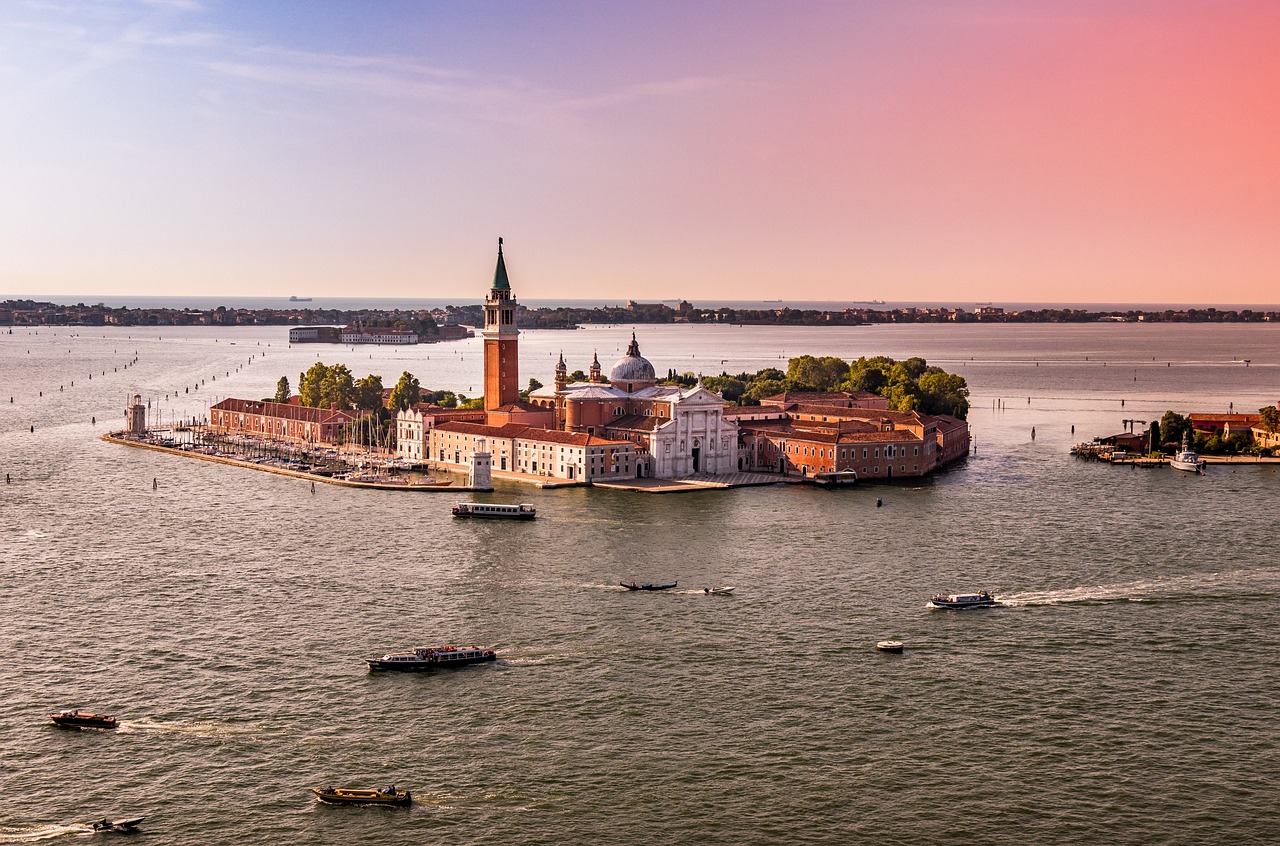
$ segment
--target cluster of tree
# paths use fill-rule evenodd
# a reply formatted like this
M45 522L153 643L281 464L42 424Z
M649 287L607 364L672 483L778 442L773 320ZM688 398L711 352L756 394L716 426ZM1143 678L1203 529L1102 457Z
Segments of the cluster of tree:
M1215 432L1207 433L1194 430L1189 419L1168 409L1159 421L1152 422L1149 432L1149 448L1151 453L1173 453L1180 449L1184 439L1195 452L1207 455L1225 455L1258 454L1268 451L1255 442L1250 432L1244 431L1234 433L1225 438ZM1260 420L1259 427L1273 434L1280 429L1280 412L1275 405L1259 409Z
M969 392L965 378L928 364L923 358L914 357L901 362L887 357L861 358L851 363L837 357L817 357L807 355L789 360L787 372L771 367L754 373L726 374L702 379L704 386L722 394L727 401L745 405L757 405L762 398L786 392L866 391L885 397L891 410L918 411L927 414L948 414L964 419L969 409ZM692 374L677 375L671 371L667 381L674 384L691 384Z

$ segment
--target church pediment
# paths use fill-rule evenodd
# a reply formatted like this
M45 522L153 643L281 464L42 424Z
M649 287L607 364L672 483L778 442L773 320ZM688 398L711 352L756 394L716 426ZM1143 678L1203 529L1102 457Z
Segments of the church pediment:
M696 387L686 393L682 394L679 403L683 406L684 405L723 406L727 403L720 396L702 387Z

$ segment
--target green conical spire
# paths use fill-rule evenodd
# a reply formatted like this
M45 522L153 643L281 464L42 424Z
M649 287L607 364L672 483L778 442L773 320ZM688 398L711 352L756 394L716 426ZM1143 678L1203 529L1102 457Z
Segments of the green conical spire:
M498 255L492 289L497 290L510 290L510 286L508 278L502 251L502 243L503 239L499 236L498 245Z

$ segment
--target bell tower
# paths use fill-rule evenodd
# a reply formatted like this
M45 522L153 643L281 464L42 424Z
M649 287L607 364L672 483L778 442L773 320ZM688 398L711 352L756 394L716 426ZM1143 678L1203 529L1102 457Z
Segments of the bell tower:
M515 325L516 301L512 296L502 250L502 238L499 238L497 263L492 286L484 305L485 312L484 343L484 407L487 412L518 401L519 397L518 354L518 331Z

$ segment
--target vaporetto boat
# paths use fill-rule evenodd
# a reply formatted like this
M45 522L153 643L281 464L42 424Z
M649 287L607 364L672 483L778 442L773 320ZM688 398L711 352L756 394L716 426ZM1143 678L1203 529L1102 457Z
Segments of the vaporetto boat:
M449 645L418 647L409 651L388 653L376 658L365 659L371 671L398 671L403 672L426 671L456 667L496 660L496 653L494 649L476 646L462 647Z
M536 507L528 503L517 504L458 502L452 507L452 516L462 518L517 519L527 520L536 518Z

